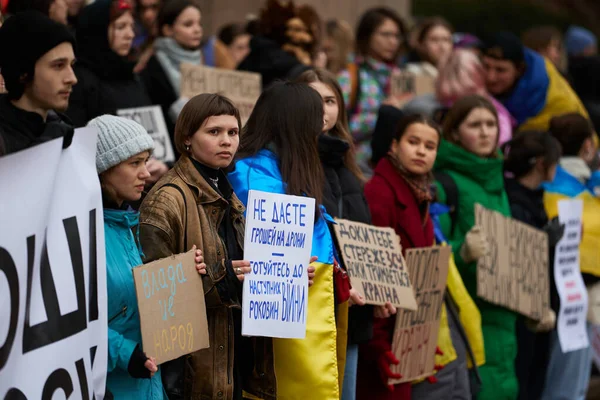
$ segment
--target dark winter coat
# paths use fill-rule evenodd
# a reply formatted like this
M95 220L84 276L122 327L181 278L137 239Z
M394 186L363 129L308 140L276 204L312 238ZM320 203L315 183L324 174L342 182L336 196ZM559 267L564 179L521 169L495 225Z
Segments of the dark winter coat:
M344 165L344 158L349 149L348 143L336 137L321 134L319 138L319 154L326 178L323 194L323 203L327 211L332 217L370 224L371 220L370 212L364 195L362 185L358 178ZM349 308L348 323L348 344L356 344L368 341L372 336L373 310L371 306L354 306Z
M23 110L14 106L11 102L6 94L0 94L0 156L6 155L29 148L37 144L61 137L65 138L63 146L66 147L71 143L74 131L71 122L63 115L50 111L45 122L42 116L36 113Z
M110 7L110 0L97 0L85 7L80 16L77 28L77 50L76 54L78 61L74 70L79 82L74 86L70 99L70 106L66 113L72 120L75 127L85 126L89 120L104 114L115 114L119 109L139 107L153 105L141 81L133 72L134 64L111 50L108 40L108 34Z
M520 316L517 321L517 356L515 364L519 386L519 399L521 400L541 398L544 389L546 372L549 364L550 346L550 333L535 333L525 326L525 318ZM510 203L512 217L537 229L542 229L548 222L548 217L545 210L543 199L543 189L533 190L525 187L513 179L505 179L505 187ZM558 298L553 271L554 248L550 248L549 271L552 309L557 310L558 304Z

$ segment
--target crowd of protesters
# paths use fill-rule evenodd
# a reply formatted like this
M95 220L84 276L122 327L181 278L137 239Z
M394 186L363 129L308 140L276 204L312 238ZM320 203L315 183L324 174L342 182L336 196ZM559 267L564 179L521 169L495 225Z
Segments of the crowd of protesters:
M311 6L268 0L252 19L231 22L210 36L203 33L203 9L193 0L11 0L4 4L0 41L0 70L3 84L0 99L0 157L61 137L68 143L76 128L87 126L98 130L96 163L104 208L108 302L108 350L107 397L119 399L383 399L585 400L592 368L592 348L563 353L555 325L560 305L551 260L551 309L537 322L477 296L477 262L489 252L490 242L474 219L475 202L548 233L550 261L564 231L557 218L559 199L582 198L584 213L580 266L587 289L600 283L600 180L597 130L600 124L600 63L595 34L575 25L564 33L551 26L532 27L520 37L505 31L480 38L458 31L441 16L419 19L411 26L390 7L369 8L354 27L342 20L324 21ZM333 217L395 229L404 250L448 243L453 251L441 316L434 370L426 380L390 385L388 380L400 378L390 367L401 362L391 348L397 309L392 305L370 306L352 286L332 236ZM241 336L242 284L251 264L244 257L244 216L249 190L313 197L317 203L313 236L306 338L301 340ZM143 349L132 267L195 248L197 269L203 280L211 347L158 366ZM220 94L203 93L191 98L181 95L181 65L185 63L260 73L264 88L244 126L237 105ZM169 164L153 158L153 139L139 123L117 116L119 110L154 105L161 107L177 161ZM393 76L406 72L431 81L433 90L400 98L392 89Z

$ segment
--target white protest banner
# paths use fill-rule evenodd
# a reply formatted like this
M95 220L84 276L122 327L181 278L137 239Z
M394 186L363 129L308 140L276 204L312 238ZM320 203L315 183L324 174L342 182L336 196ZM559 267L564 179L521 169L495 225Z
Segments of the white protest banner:
M277 194L250 190L247 205L244 250L244 259L250 261L252 272L245 276L243 287L242 324L242 334L249 336L261 336L283 338L304 338L306 333L308 290L308 280L307 269L311 254L315 209L315 202L312 198Z
M563 237L556 246L554 268L554 275L557 289L560 300L560 308L557 321L557 328L559 340L563 354L588 347L589 343L586 326L586 321L588 305L588 294L580 271L579 256L579 247L581 239L583 204L582 200L560 200L558 204L558 215L560 223L565 225L565 231Z
M341 256L346 267L354 289L365 298L366 304L375 305L384 305L387 301L399 308L417 310L417 305L407 266L403 256L399 238L393 229L374 226L362 223L340 219L336 219L334 229Z
M191 250L186 253L171 256L134 268L133 273L139 310L143 349L147 356L155 357L157 364L161 364L192 352L209 347L209 338L207 317L202 280L195 267L195 250Z
M181 65L181 96L190 98L196 95L204 93L219 93L231 99L240 111L241 121L244 125L253 109L256 102L262 91L262 83L261 75L256 73L215 68L199 65L187 64L185 63Z
M175 161L175 157L172 144L162 111L161 106L148 106L135 108L121 109L117 111L118 115L135 121L142 125L150 135L154 141L154 148L152 156L157 159L164 162L171 162Z
M435 355L437 344L442 305L444 300L451 250L450 246L439 247L415 248L406 250L406 261L416 296L418 307L416 311L398 309L392 342L392 350L399 361L399 365L391 365L392 372L401 374L403 378L396 380L390 380L389 384L408 382L429 376L433 374L435 365Z
M0 306L0 399L103 399L105 390L107 367L106 275L103 216L100 189L95 163L96 143L96 130L87 128L76 131L73 141L67 149L62 149L63 139L58 139L0 158Z
M504 216L497 212L486 209L479 204L475 204L475 217L476 223L485 234L489 244L489 252L479 260L477 267L477 295L489 302L503 306L535 320L541 320L549 306L550 299L549 282L549 251L547 234L519 221Z

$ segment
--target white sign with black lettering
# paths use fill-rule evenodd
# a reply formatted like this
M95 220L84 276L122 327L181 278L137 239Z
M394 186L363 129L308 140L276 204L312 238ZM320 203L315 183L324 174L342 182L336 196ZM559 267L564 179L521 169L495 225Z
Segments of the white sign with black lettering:
M117 111L118 115L135 121L143 126L154 140L154 146L153 157L164 162L175 162L175 156L169 133L167 128L162 110L160 106L148 106L135 108L123 109Z
M554 269L555 282L560 299L560 308L557 323L558 336L563 353L569 352L589 347L589 341L586 326L588 299L586 288L580 270L580 260L579 247L581 240L583 203L581 200L560 200L558 204L559 220L561 224L565 224L565 231L563 237L556 246Z
M95 163L96 133L94 129L87 128L76 131L72 144L66 149L62 149L62 138L0 158L0 399L103 399L105 390L107 366L106 274L102 202Z

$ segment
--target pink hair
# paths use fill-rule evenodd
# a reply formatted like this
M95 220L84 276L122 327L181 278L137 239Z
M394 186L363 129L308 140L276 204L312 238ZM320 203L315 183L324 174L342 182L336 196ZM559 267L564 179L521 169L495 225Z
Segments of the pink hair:
M486 95L485 80L484 69L477 55L471 51L466 49L456 49L452 53L447 61L440 70L436 86L436 92L438 100L445 105L450 105L462 97L475 94L480 95Z

